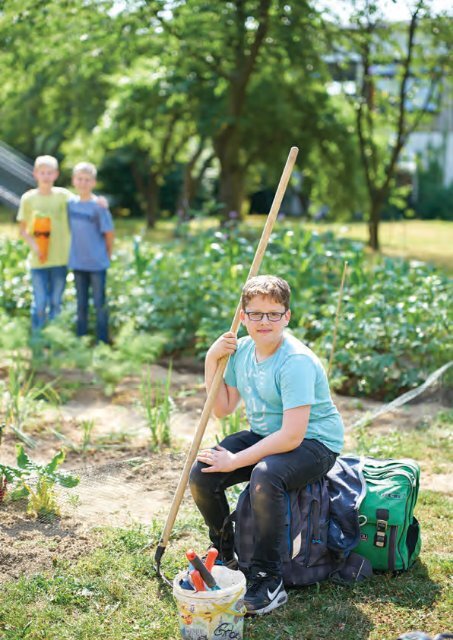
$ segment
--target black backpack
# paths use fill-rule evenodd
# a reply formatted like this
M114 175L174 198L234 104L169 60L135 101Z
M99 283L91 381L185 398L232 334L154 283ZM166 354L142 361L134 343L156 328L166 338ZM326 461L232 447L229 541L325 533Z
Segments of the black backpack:
M361 495L362 487L358 472L339 459L326 477L299 490L290 491L286 494L288 503L285 531L281 551L284 582L286 586L303 586L329 579L339 582L356 582L372 575L371 565L366 559L352 551L360 539L360 530L357 504ZM232 517L235 524L235 550L238 557L239 568L246 573L250 567L254 546L253 523L248 484L239 497L236 509Z

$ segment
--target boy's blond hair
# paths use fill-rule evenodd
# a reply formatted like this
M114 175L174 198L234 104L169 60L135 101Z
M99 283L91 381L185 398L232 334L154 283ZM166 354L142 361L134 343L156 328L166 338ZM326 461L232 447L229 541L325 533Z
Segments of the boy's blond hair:
M271 275L261 275L250 278L245 284L242 291L241 301L241 305L244 310L253 297L260 296L267 297L281 304L285 307L285 311L289 309L291 291L288 283L283 279L279 277Z
M46 166L56 170L59 168L58 161L55 157L48 155L37 156L34 162L34 168L36 169L40 166Z
M80 162L74 166L72 174L73 176L77 173L85 173L89 175L93 178L96 178L97 174L97 170L94 164L93 164L89 162Z

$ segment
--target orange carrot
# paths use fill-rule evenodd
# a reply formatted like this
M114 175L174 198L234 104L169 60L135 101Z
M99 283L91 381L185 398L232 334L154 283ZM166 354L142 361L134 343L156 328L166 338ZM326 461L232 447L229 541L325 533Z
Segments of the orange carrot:
M33 231L34 238L37 245L40 253L39 260L42 264L46 262L48 258L48 254L51 231L51 222L50 218L46 217L36 217L34 222Z

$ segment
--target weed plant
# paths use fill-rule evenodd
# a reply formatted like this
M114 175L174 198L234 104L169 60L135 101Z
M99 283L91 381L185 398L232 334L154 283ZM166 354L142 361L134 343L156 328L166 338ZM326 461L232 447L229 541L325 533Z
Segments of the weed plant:
M247 421L243 407L241 407L233 413L224 418L219 420L220 424L220 434L216 436L218 442L219 442L228 436L238 432L242 430L248 430L249 426Z
M29 426L32 419L39 411L44 403L59 404L59 397L52 383L43 383L35 381L35 375L29 372L27 363L17 352L9 366L7 380L0 380L0 404L5 423L16 435L20 439L29 446L35 446L32 438L26 434L25 429Z
M81 422L82 436L82 452L85 453L91 447L92 443L92 432L94 428L95 424L93 420L84 420Z
M162 352L167 339L164 333L149 334L134 331L134 323L126 322L115 336L115 347L102 343L92 346L92 340L89 336L77 337L71 327L70 315L65 311L62 315L43 329L43 338L48 348L34 354L33 364L38 368L46 368L56 372L61 370L76 369L92 375L92 381L101 385L106 395L112 395L117 385L125 376L138 373L144 363L153 363Z
M170 391L172 370L172 364L170 364L165 382L158 381L153 381L150 368L143 375L140 387L141 401L146 418L150 433L150 449L155 450L165 446L170 446L171 442L171 428L170 424L171 414L174 409L174 402L170 395Z

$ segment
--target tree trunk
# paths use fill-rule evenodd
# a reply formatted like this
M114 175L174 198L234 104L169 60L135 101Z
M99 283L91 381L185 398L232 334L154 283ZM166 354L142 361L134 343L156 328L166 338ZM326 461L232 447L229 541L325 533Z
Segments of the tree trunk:
M219 196L219 200L222 206L222 217L224 222L228 220L234 220L240 217L244 194L245 180L245 168L241 166L239 158L240 148L238 137L237 125L236 130L229 128L229 132L224 132L214 141L215 151L220 163L221 170L220 175Z
M191 172L192 168L188 164L184 167L183 182L181 192L179 196L176 208L176 212L178 217L181 222L183 222L189 219L189 213L191 196L193 189L193 184L194 180Z
M219 195L219 199L223 206L223 216L224 220L236 220L240 218L244 193L244 175L242 170L236 166L227 165L222 165L222 170L220 180Z
M370 214L368 226L369 230L369 244L370 248L374 251L379 251L380 247L379 238L379 227L381 206L381 202L376 200L371 200Z
M145 205L146 221L146 227L149 229L155 226L159 210L160 187L158 183L157 176L152 173L150 173L146 181L144 204Z
M145 215L146 225L147 228L153 228L156 222L159 209L159 205L160 189L157 175L149 171L144 175L144 169L138 163L134 162L131 165L131 170L137 192L138 202L142 211Z

